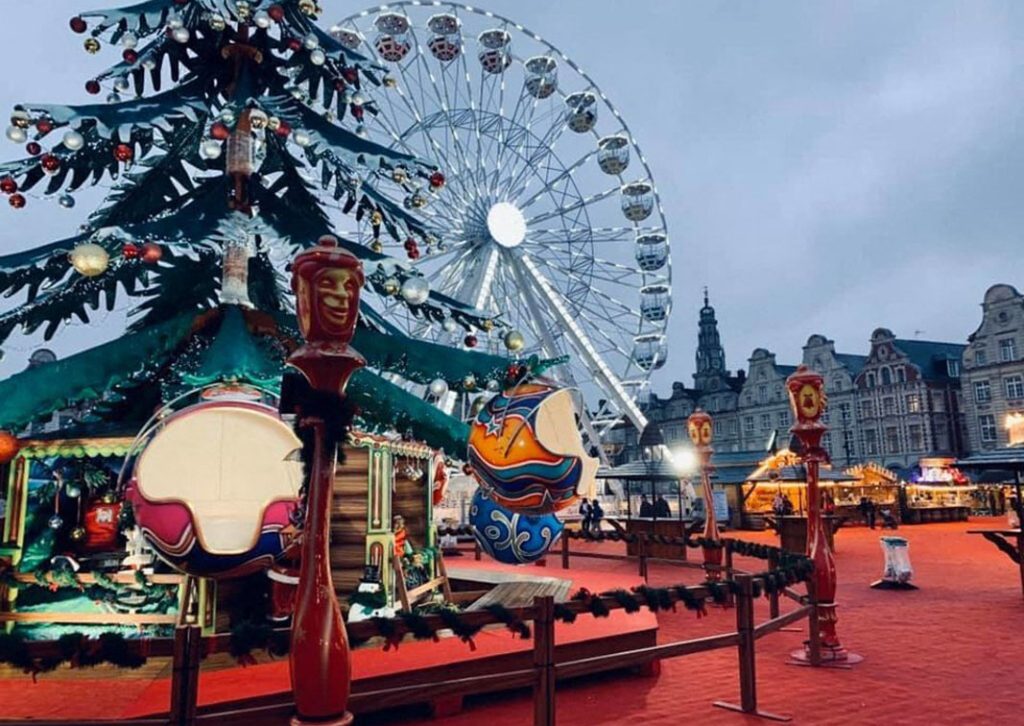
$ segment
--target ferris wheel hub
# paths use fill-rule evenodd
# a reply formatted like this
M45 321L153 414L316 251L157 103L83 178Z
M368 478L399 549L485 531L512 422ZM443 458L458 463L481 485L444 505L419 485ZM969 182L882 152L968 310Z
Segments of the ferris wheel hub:
M517 247L525 240L527 228L526 220L521 210L514 204L507 202L498 202L491 206L487 215L487 227L492 239L501 246L509 249Z

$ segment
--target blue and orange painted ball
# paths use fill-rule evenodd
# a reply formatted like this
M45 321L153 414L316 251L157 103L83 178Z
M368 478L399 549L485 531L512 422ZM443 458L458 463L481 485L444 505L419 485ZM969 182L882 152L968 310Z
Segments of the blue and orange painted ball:
M470 509L470 518L475 538L484 552L501 563L516 565L533 563L542 558L563 534L564 525L555 514L531 515L513 512L490 499L482 490L478 489L473 498Z
M537 383L527 383L507 390L494 396L477 415L471 427L468 456L472 471L484 492L496 503L513 512L537 515L559 511L575 502L578 490L591 491L598 464L597 459L587 455L577 426L577 414L572 392L568 389Z

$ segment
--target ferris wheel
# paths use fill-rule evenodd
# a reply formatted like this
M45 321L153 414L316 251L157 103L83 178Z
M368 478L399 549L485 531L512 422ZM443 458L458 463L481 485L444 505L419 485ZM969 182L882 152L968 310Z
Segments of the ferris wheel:
M666 357L665 331L671 308L671 271L666 222L650 169L622 116L592 79L563 52L516 22L476 8L449 2L406 2L374 7L338 22L330 32L347 47L369 57L384 69L384 86L375 95L361 131L374 140L440 165L446 178L442 189L397 190L391 201L415 210L436 242L410 260L434 291L495 315L500 327L468 336L452 321L429 325L391 298L375 301L388 318L414 336L454 346L471 345L494 353L551 358L569 355L569 363L552 370L553 377L584 392L590 422L598 435L625 416L640 428L646 421L636 401ZM369 244L371 232L364 218L356 234Z

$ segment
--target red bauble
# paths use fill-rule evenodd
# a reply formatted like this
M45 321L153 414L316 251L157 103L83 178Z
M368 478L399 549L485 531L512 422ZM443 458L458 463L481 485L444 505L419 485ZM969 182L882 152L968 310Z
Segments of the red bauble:
M98 95L101 91L101 86L99 81L95 80L90 80L85 84L85 88L88 93L92 95Z
M468 476L472 475L473 471L473 470L470 464L467 463L463 465L462 470L465 475Z
M223 141L228 139L230 137L231 131L225 123L219 121L212 124L210 132L212 138Z
M336 91L340 92L344 91L347 87L347 82L343 79L339 78L334 81L334 87Z
M78 16L71 18L69 24L73 32L80 34L86 32L88 26L86 22L83 18Z
M354 67L344 67L341 72L344 80L351 84L356 84L358 81L358 70Z
M299 51L302 47L302 41L296 38L289 38L287 41L287 46L289 50L294 51Z
M138 60L139 57L137 52L133 49L125 49L122 55L124 62L130 64L135 64Z
M26 150L29 154L33 156L37 156L42 153L42 149L41 145L37 142L29 142L26 146Z
M464 341L465 346L469 348L473 348L477 346L478 340L476 336L471 334L465 336Z
M20 209L24 207L26 203L26 199L22 194L18 193L13 193L9 198L9 202L12 207L16 209Z
M443 173L439 171L434 171L429 177L429 183L432 189L439 189L443 187L445 183L445 177Z
M4 464L9 462L17 455L20 445L16 436L7 431L0 431L0 464Z
M407 251L412 249L416 247L416 242L413 238L409 237L404 241L403 246Z
M357 121L362 121L364 117L364 107L361 105L350 104L350 111L353 117Z
M114 149L114 157L121 162L128 162L132 160L134 155L134 151L131 145L122 143L116 145Z
M276 4L269 7L267 11L268 15L276 22L281 22L285 16L285 12L282 6Z
M12 176L4 176L0 181L0 192L10 195L18 191L18 183Z
M43 169L47 172L53 173L59 170L61 163L60 158L48 152L40 158L40 163Z
M37 131L40 136L50 133L53 129L54 125L51 119L45 118L41 118L36 123L36 127Z
M289 136L292 131L291 126L286 122L282 120L279 124L275 131L278 136L285 138Z
M148 242L143 245L141 255L142 260L147 263L154 264L162 258L163 251L161 246L155 243Z
M137 259L140 254L140 248L138 245L129 242L124 244L122 247L122 255L124 259Z

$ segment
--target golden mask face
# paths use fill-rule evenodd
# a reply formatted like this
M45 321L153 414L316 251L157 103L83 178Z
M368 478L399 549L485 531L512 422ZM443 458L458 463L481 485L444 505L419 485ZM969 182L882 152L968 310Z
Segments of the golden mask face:
M822 402L818 390L812 386L808 384L802 386L797 396L797 403L800 415L809 419L817 418L821 414Z
M359 286L356 271L345 268L332 268L324 271L316 277L315 291L317 310L322 324L333 332L337 332L347 328L355 313L354 305Z

